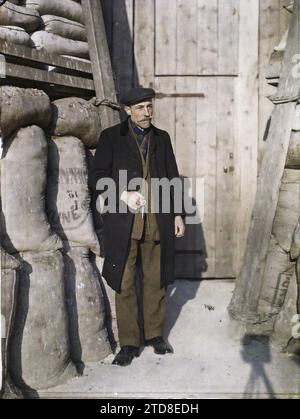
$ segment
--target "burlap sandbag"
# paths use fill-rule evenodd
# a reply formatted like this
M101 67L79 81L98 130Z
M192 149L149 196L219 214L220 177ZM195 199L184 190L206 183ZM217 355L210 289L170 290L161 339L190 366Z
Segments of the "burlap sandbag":
M43 91L29 88L21 88L13 86L2 86L0 89L0 129L4 138L18 129L24 127L31 125L37 125L45 129L48 126L51 119L51 106L49 98Z
M264 271L263 284L260 292L258 308L262 320L266 320L270 317L272 321L275 321L276 316L279 313L284 302L288 287L291 279L291 275L293 275L294 263L290 261L289 254L282 249L278 244L275 238L272 236L270 241L267 258L265 269Z
M94 224L91 209L91 197L88 184L88 173L85 148L81 141L77 138L73 137L54 137L49 142L49 158L47 192L47 214L52 228L63 240L67 240L70 246L83 246L88 247L96 254L100 255L100 246L94 228Z
M10 348L11 353L9 369L14 380L21 387L25 385L35 389L42 389L60 384L76 374L74 365L70 361L70 352L68 332L68 323L65 303L63 255L59 252L33 253L29 252L20 254L22 261L19 284L16 313Z
M8 1L0 7L0 25L6 25L11 26L11 25L20 27L24 29L28 32L32 32L36 30L40 27L41 23L41 19L39 13L35 10L26 8L26 7L15 5Z
M294 231L299 218L300 204L300 170L289 169L285 169L284 172L280 189L279 198L272 231L279 244L286 252L290 252Z
M289 147L287 155L286 163L285 167L287 168L294 169L300 169L300 131L292 131L290 141Z
M50 15L43 15L42 17L43 25L43 29L48 32L67 38L74 40L82 41L86 41L87 39L86 31L84 26L78 22L72 21L68 19L62 17Z
M58 0L26 0L26 7L34 8L39 12L41 16L49 14L64 17L68 19L76 21L84 24L84 18L82 9L81 4L75 1L71 0L62 0L64 1Z
M80 98L73 97L60 99L53 102L53 120L50 129L51 135L60 136L71 135L81 139L87 147L96 147L100 138L101 128L101 123L99 113L96 107L89 102Z
M1 41L5 41L8 43L16 44L25 46L30 47L32 46L32 42L30 36L23 28L15 26L0 26L0 39Z
M64 257L65 269L65 279L68 311L69 315L70 334L71 352L73 361L77 363L96 362L101 360L111 353L105 326L105 313L104 300L97 273L89 258L89 250L86 248L71 248Z
M36 49L44 51L57 55L68 55L77 57L88 58L89 56L89 47L87 42L77 41L65 38L61 36L51 33L44 31L38 31L31 34L31 39Z
M52 233L45 212L45 197L46 191L48 146L43 130L36 126L19 129L20 130L6 139L3 151L5 156L0 160L1 166L1 196L2 200L1 233L1 241L3 248L10 253L14 253L22 251L35 251L55 250L62 247L61 241L57 235Z
M9 359L9 352L8 348L11 331L11 327L13 320L15 310L16 302L17 278L17 274L16 270L19 269L20 265L19 261L6 253L3 249L0 248L1 256L1 313L2 317L1 330L2 372L2 385L1 398L8 399L15 399L22 398L22 394L13 383L7 370L7 367Z
M293 235L293 239L290 253L291 257L292 261L293 260L297 259L300 255L300 219L299 219Z

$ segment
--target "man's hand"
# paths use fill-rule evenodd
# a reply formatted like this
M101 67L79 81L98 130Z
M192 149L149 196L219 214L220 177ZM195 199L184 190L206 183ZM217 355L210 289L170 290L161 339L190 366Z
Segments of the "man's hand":
M181 216L176 216L175 219L175 236L178 237L183 237L185 232L185 225L183 220Z
M146 204L146 201L143 195L138 192L132 191L133 192L123 191L120 197L120 199L128 205L128 207L134 211L136 211Z

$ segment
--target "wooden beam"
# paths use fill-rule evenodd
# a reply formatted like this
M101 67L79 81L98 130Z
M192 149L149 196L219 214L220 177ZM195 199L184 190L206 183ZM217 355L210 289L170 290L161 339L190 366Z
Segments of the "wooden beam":
M233 317L245 321L254 322L259 319L257 311L260 292L264 278L264 270L270 242L272 228L278 202L279 192L289 144L296 103L295 99L299 94L299 79L292 77L293 56L299 52L299 0L295 0L293 16L289 32L286 50L284 56L276 99L278 101L273 112L260 175L247 243L245 255L242 268L230 306L229 311Z
M110 57L107 42L101 4L100 0L82 0L82 8L84 14L91 61L96 93L99 101L107 100L113 102L117 101ZM100 106L99 109L102 125L103 129L119 122L119 113L108 106Z
M53 66L77 71L90 74L92 73L92 68L90 63L80 61L75 58L73 59L55 55L44 52L31 48L20 45L14 44L10 44L4 41L0 41L0 53L6 55L14 57L20 58Z
M21 79L36 81L51 84L70 87L82 89L89 91L91 94L95 91L93 81L80 77L57 73L20 65L10 63L6 63L6 76L14 78ZM2 80L5 82L5 79Z

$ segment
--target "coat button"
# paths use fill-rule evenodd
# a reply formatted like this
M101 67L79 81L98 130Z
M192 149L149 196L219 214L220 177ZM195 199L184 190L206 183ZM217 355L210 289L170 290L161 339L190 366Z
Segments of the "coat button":
M111 265L113 266L114 269L116 266L116 264Z

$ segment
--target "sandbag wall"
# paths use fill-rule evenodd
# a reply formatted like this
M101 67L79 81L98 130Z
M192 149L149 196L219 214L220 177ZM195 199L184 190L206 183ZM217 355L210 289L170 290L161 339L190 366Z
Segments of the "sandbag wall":
M1 224L1 242L4 249L18 259L20 266L15 320L11 336L9 370L16 385L39 389L54 386L75 375L76 371L71 359L76 363L101 360L110 352L104 322L104 306L98 273L91 264L89 249L99 254L99 246L91 217L84 143L77 138L72 137L73 131L67 136L50 138L46 133L58 134L59 118L53 118L53 106L45 93L37 90L5 86L0 88L0 123L3 139L3 152L1 162L1 189L2 201ZM64 120L70 130L72 122ZM72 114L76 122L81 119ZM91 136L96 133L91 129ZM100 120L97 127L100 131Z
M277 208L274 220L264 274L264 279L260 294L258 305L258 313L260 317L260 322L256 327L260 333L273 334L275 340L283 349L288 347L289 342L293 341L292 331L293 327L292 319L300 310L300 289L299 284L300 274L299 269L300 259L300 105L297 105L297 109L291 137L284 173L282 179Z
M80 1L70 0L19 0L7 1L0 9L0 40L5 40L11 43L19 44L57 55L76 57L80 59L89 60L89 51L84 23L83 13Z

